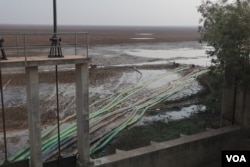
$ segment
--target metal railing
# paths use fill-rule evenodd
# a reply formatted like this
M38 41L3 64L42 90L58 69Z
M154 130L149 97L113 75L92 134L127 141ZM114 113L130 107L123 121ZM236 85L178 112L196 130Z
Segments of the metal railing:
M28 56L45 55L49 55L49 50L52 48L50 38L54 35L56 35L53 33L43 32L35 33L37 32L27 33L16 33L0 32L0 36L4 39L3 47L0 49L4 49L6 53L7 58L10 57L25 57L25 61L26 60ZM62 51L64 55L84 55L88 58L89 40L89 34L86 32L61 32L56 34L58 36L62 39L61 43L60 43Z

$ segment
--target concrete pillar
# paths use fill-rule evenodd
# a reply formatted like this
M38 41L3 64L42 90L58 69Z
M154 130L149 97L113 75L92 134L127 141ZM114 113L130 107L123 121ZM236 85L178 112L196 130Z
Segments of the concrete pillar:
M30 151L31 161L31 166L34 167L42 167L43 165L42 159L41 142L41 129L40 122L39 101L39 88L38 71L38 67L36 66L34 67L26 67L25 69L26 73L27 91L27 106L28 110L29 128Z
M76 64L76 104L77 134L77 141L78 155L78 159L77 166L80 167L86 167L90 166L90 153L89 132L89 97L88 82L89 76L88 69L88 65L87 63L85 64Z

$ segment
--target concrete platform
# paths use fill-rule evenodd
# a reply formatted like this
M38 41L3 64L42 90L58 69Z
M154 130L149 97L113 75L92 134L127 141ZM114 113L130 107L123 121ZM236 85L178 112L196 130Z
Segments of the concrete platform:
M25 58L26 57L8 57L8 60L4 60L0 59L0 68L4 68L23 67L31 67L38 66L55 65L74 64L81 64L88 63L90 62L90 58L80 55L65 55L64 57L60 57L50 58L49 57L44 55L45 56L41 56L27 57L26 61Z
M89 79L88 64L90 62L90 58L80 55L65 55L64 57L60 57L50 58L46 55L42 56L31 56L26 58L24 57L8 57L8 60L0 60L0 69L7 69L24 68L25 70L26 78L27 104L29 132L30 156L30 163L32 167L43 167L42 150L41 131L40 110L39 85L39 72L38 68L41 66L50 66L61 65L74 64L75 66L76 97L76 107L77 129L77 143L78 153L79 157L77 161L79 167L89 166L90 160L89 149L89 94L88 83Z

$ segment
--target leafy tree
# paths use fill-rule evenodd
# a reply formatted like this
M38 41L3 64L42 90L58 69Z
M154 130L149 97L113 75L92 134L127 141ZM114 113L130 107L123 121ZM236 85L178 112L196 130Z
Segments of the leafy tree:
M250 0L239 0L232 2L227 1L229 0L220 0L216 2L213 2L209 0L205 0L198 8L198 11L201 13L202 17L200 21L203 24L199 28L202 38L212 49L207 51L208 55L213 57L212 62L213 64L212 69L225 71L236 78L237 83L242 86L246 86L250 84L250 68L249 64L250 46Z

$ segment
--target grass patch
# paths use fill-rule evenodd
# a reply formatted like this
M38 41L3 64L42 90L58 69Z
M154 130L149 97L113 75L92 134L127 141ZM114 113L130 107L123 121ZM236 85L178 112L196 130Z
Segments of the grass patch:
M160 122L162 121L154 122L153 124L149 125L136 127L130 130L132 132L129 132L138 136L138 137L143 136L143 138L148 140L149 141L154 141L159 142L173 139L177 138L182 134L190 135L198 132L203 131L205 121L201 121L195 122L187 120L184 120L180 121L172 121L168 123Z
M105 149L93 155L92 154L92 158L96 158L115 153L115 149L124 150L130 150L150 145L150 141L160 142L178 138L180 137L180 134L184 134L189 135L200 132L204 131L204 129L205 121L201 120L202 121L194 121L187 119L186 120L174 121L167 123L159 121L153 123L149 125L138 126L131 129L125 131L118 135L112 142L107 145Z
M118 149L127 150L129 150L148 145L149 145L151 140L152 141L160 142L177 138L181 135L179 134L184 134L188 135L202 131L203 131L204 123L206 122L202 121L195 122L187 120L182 120L180 121L172 121L168 123L163 122L159 121L153 123L149 125L139 126L126 131L120 135L114 143Z

